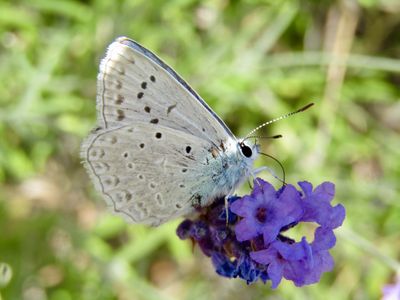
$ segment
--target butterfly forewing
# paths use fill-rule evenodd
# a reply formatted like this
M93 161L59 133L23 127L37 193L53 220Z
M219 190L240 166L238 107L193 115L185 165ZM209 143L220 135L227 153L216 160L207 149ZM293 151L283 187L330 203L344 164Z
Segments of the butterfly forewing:
M175 129L206 139L218 145L229 137L234 138L228 128L197 94L191 89L183 79L151 52L133 41L126 38L120 38L115 42L111 44L105 57L101 64L98 79L98 91L97 102L100 122L99 126L106 128L118 127L140 121L161 125Z

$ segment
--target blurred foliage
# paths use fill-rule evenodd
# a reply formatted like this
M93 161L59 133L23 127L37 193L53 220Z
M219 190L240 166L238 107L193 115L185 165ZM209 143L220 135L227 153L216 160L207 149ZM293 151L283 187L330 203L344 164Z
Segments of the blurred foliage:
M74 0L1 0L0 8L0 299L194 299L378 299L383 286L393 281L400 264L400 137L400 5L398 0L288 1L256 0L226 0L204 1L187 0L155 1L127 0ZM182 75L226 122L237 136L243 135L260 123L293 110L311 101L317 103L311 111L268 126L261 134L282 134L284 139L263 141L263 150L283 162L289 183L307 179L317 185L326 179L335 182L337 187L336 201L345 204L347 217L333 252L336 263L334 271L324 276L321 283L299 289L285 282L275 291L261 284L249 286L239 281L220 278L215 274L209 261L188 243L179 240L175 235L176 221L156 228L128 225L105 210L105 204L95 192L81 165L78 153L81 140L95 124L96 68L108 44L120 35L131 37L155 52ZM279 167L272 161L259 161L280 172ZM263 177L273 180L267 172Z

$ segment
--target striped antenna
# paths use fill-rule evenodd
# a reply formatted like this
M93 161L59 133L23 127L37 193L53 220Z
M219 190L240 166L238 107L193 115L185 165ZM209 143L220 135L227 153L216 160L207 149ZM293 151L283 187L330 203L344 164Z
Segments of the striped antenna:
M293 112L292 112L271 120L260 125L254 129L243 138L243 140L245 140L251 136L254 133L260 129L268 125L277 121L281 120L298 113L306 110L312 106L314 105L314 103L310 103L305 106Z

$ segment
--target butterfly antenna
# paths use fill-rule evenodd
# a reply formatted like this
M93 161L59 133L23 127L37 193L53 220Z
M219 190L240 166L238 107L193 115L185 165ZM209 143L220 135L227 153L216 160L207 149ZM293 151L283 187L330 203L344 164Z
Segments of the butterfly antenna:
M292 112L271 120L260 125L254 129L248 134L245 136L243 140L244 140L250 137L253 133L266 126L277 121L281 120L293 115L304 111L314 105L314 103L310 103L305 106L293 112Z
M254 138L256 139L256 143L257 143L257 139L275 139L282 138L283 136L279 134L278 135L270 136L258 136L254 135L248 136L241 141L243 142L247 140L247 139Z

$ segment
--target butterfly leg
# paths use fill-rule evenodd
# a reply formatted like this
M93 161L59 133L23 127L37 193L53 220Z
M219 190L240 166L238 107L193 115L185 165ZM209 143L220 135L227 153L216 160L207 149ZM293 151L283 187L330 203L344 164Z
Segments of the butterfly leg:
M253 187L250 180L249 179L248 177L247 182L251 191L253 188ZM254 178L253 175L252 177Z
M256 177L256 175L262 171L264 170L259 170L264 168L262 167L251 171L250 172L250 176L252 177L253 181L254 182L261 187L261 186L258 181ZM253 188L249 182L249 184L251 189L253 189Z
M266 166L264 166L259 168L258 168L252 171L252 174L251 174L253 177L258 174L265 170L269 172L274 178L278 180L284 184L286 183L282 180L282 179L278 177L274 171L270 168Z
M226 222L226 226L228 226L229 220L229 207L228 196L225 196L224 201L225 206Z

